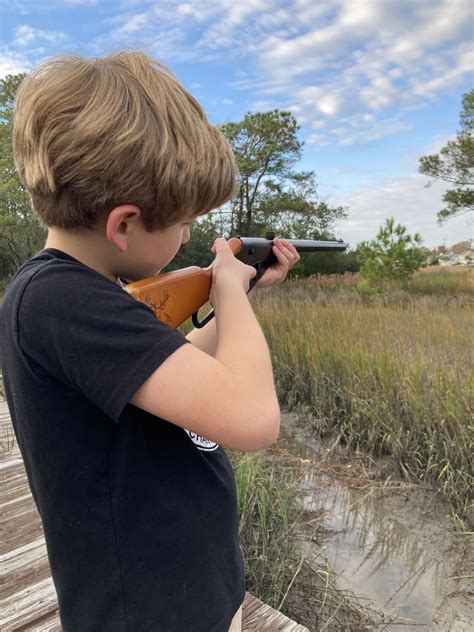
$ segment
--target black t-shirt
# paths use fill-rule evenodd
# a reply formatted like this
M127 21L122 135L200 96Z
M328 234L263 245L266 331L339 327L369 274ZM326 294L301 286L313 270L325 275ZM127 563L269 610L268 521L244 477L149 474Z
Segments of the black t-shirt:
M8 404L31 488L43 523L51 570L59 600L61 621L65 632L226 632L245 595L242 556L238 540L238 516L234 473L223 448L129 404L131 397L162 362L187 341L184 336L156 319L153 312L106 278L61 251L46 248L21 267L8 288L1 311L2 367Z

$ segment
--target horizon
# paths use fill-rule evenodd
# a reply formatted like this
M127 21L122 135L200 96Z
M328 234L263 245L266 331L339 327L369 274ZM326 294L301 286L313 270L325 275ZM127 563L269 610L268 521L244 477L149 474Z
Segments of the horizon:
M212 123L239 122L247 112L267 111L275 108L292 112L300 126L298 137L304 144L302 158L294 169L315 171L319 196L331 204L349 207L348 219L334 223L334 234L354 248L359 242L373 240L388 216L407 227L409 234L420 233L426 249L473 239L473 221L467 213L438 226L436 213L443 207L441 198L448 185L437 181L428 186L429 178L418 173L419 157L437 152L458 132L462 95L473 88L472 4L467 0L377 1L358 2L338 1L278 0L270 6L262 0L247 0L237 5L230 0L192 2L141 0L45 0L40 3L29 0L0 0L2 23L1 32L0 77L29 71L41 60L61 52L74 52L97 57L127 46L143 49L170 66L187 89L200 101Z

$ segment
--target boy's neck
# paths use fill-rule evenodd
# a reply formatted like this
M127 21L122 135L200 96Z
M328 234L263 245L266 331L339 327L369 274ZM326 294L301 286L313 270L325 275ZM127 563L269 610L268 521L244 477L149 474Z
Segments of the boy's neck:
M51 248L58 249L76 259L88 267L93 269L115 283L117 277L113 274L110 257L110 244L105 237L95 231L87 229L67 230L55 228L49 228L45 248Z

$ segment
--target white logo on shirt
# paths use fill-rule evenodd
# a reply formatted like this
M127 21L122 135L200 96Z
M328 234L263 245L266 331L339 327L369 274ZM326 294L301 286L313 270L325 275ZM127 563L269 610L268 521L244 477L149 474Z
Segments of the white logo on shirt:
M199 450L206 451L213 451L215 450L220 446L214 442L191 431L184 429L190 438Z

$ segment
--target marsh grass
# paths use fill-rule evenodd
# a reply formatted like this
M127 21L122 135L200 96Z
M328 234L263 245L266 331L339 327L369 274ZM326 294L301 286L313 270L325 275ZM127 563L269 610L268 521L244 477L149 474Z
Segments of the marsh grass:
M345 275L339 279L312 278L306 281L293 281L262 292L254 307L270 347L280 400L291 407L303 406L310 410L313 428L321 436L333 435L346 445L365 448L375 455L391 455L405 474L430 483L450 501L454 520L462 523L467 516L472 486L472 460L474 404L472 340L474 320L471 306L474 295L473 271L452 273L442 271L420 272L413 280L412 289L394 288L384 295L374 295L358 290L356 275Z
M450 294L464 294L474 296L474 267L456 266L432 266L423 269L413 276L408 285L409 290L414 293L431 294L441 294L445 295Z
M464 294L474 297L474 267L456 266L431 266L420 270L416 273L406 282L385 286L388 291L396 292L402 290L415 294L457 295ZM318 274L305 279L296 279L291 282L293 288L299 284L304 285L306 289L316 288L322 290L338 292L344 292L350 289L357 291L363 296L367 286L359 273L346 272L338 275L326 275ZM378 294L380 299L380 292L373 293Z
M247 590L265 602L313 631L326 630L366 630L373 624L388 620L386 616L358 602L351 593L335 589L333 574L324 559L308 559L301 547L297 546L298 541L316 537L324 518L304 514L298 501L300 475L296 467L288 467L281 461L276 461L264 453L230 454L236 477L240 516L240 541L244 552Z

